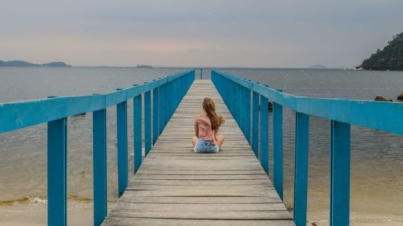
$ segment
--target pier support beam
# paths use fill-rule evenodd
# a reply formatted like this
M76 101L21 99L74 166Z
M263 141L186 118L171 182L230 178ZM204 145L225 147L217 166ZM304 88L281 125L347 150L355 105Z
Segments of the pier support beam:
M335 121L331 121L331 183L330 226L349 225L350 199L350 130L350 124Z
M48 132L47 136L48 140L48 202L48 226L67 226L67 118L60 119L48 122Z
M259 94L255 92L253 92L252 109L252 122L253 120L252 127L252 148L257 158L259 157L258 149L259 149L259 125Z
M260 160L261 164L267 175L269 175L269 142L268 131L269 127L268 112L268 100L265 96L261 96L260 107Z
M142 162L142 95L138 95L133 98L133 110L134 124L133 128L134 136L134 172L135 174L140 167Z
M244 86L245 94L244 100L245 114L245 120L244 124L245 132L245 136L249 144L251 144L251 91L249 88L245 88Z
M295 162L294 185L294 221L297 226L305 226L307 217L307 206L308 184L308 169L309 147L309 115L296 112L295 147Z
M107 139L106 116L106 109L102 109L93 112L93 170L94 202L94 226L100 226L107 215Z
M145 92L144 97L144 118L145 136L144 134L145 140L145 156L147 156L150 151L152 147L151 121L151 91L147 91L149 92Z
M157 86L154 90L153 88L153 120L152 124L153 128L153 143L154 145L159 136L159 89Z
M117 105L117 152L118 174L118 193L119 197L124 193L128 184L128 142L127 119L127 100L118 104Z
M276 190L282 201L283 199L283 110L282 106L274 102L273 103L273 183Z

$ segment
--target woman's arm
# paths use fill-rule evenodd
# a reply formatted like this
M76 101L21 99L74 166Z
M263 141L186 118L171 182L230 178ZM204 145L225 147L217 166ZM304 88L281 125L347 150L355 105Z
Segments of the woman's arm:
M197 122L196 124L196 119L197 119L203 116L203 113L196 115L195 118L195 123L194 127L196 136L198 139L199 135L199 130Z
M194 126L196 136L198 139L199 136L199 132L198 125L196 122Z

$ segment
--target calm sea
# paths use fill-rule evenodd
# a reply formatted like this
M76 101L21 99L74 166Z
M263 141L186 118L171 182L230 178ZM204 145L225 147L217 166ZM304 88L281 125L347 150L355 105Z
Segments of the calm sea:
M403 217L403 140L401 136L355 126L352 126L351 151L352 158L351 167L351 211L369 213L393 213ZM130 68L103 68L0 68L0 103L45 98L52 95L61 96L110 92L118 88L130 86L187 69L181 68L154 68L150 69ZM403 93L403 72L383 72L336 70L278 69L220 69L220 70L256 81L291 94L314 97L362 99L360 100L373 100L377 94L396 101L397 94ZM46 125L43 124L7 133L0 134L0 202L35 198L46 199ZM92 121L91 114L88 115L68 118L68 129L68 194L76 199L92 199ZM309 211L315 212L329 208L329 192L330 176L329 172L330 122L322 118L311 117L310 125L309 194ZM295 112L284 109L284 150L285 204L292 210L294 149L294 134ZM114 200L117 196L116 142L115 109L111 107L108 111L108 167L109 199ZM209 78L210 69L204 69L204 77ZM129 122L129 135L132 136L132 122ZM133 149L132 140L129 144L129 150ZM368 112L368 114L377 114L377 112ZM133 161L132 153L129 162ZM129 118L133 112L129 110ZM129 168L133 171L133 163ZM402 120L400 115L396 120Z

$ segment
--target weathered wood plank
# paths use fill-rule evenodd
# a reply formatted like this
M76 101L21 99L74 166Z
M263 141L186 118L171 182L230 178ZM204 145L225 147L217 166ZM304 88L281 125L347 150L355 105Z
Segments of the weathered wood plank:
M132 181L129 185L130 188L130 186L134 186L137 184L156 184L170 186L180 186L178 185L197 186L208 185L223 186L228 185L226 186L243 185L264 185L271 186L271 182L268 180L264 181L260 180L227 180L223 181L197 180L155 180L141 179L137 179Z
M134 176L134 179L141 178L154 179L175 180L254 180L256 179L267 180L268 178L261 174L259 175L164 175L144 174L138 174Z
M259 175L263 172L260 170L246 170L242 171L234 170L229 170L225 171L221 170L215 170L217 171L211 170L200 171L194 170L173 170L165 171L157 170L153 170L149 169L151 170L143 170L145 171L139 170L138 173L141 174L154 174L167 175L165 174L174 175L199 175L197 174L204 175L206 174L211 175Z
M282 202L278 203L271 203L270 205L264 204L192 204L166 204L144 203L120 203L116 204L118 210L130 210L134 212L152 212L156 210L159 212L181 212L185 213L190 212L201 212L224 211L285 211L286 209Z
M117 225L115 226L142 226L146 225L159 226L190 226L188 225L197 226L225 226L229 225L234 226L269 226L267 225L274 226L295 226L291 220L274 220L276 221L270 220L221 220L217 221L213 220L201 220L199 219L195 220L175 219L153 219L131 218L124 218L108 217L101 226Z
M124 196L119 199L119 202L140 203L149 203L164 204L162 203L171 204L266 204L270 205L272 203L277 203L282 202L280 198L274 194L262 197L149 197L133 196L131 191L127 191Z
M146 157L156 156L165 155L161 152L166 152L171 153L174 159L175 153L177 153L177 155L183 154L180 156L191 156L196 158L196 160L200 160L207 159L213 156L215 157L218 156L218 157L223 156L250 156L250 153L244 150L239 149L233 150L226 150L222 148L222 152L214 153L195 153L193 149L184 149L180 150L172 149L163 149L162 147L158 149L153 153ZM167 153L165 156L169 156Z
M223 185L219 186L219 185L200 186L196 185L192 186L187 186L186 184L174 186L175 185L169 186L165 185L163 186L160 184L151 185L147 184L139 184L141 185L136 185L128 186L127 189L135 191L136 190L146 191L147 190L152 190L156 191L157 190L170 191L174 190L175 191L187 190L198 191L202 190L205 191L226 190L227 191L231 190L232 191L242 191L247 192L250 190L272 190L271 186L263 185L231 185L233 186Z
M217 212L189 212L185 213L181 212L136 212L114 209L109 216L112 217L138 218L148 218L171 219L193 219L216 220L272 220L291 220L289 212L284 210L285 211L239 211Z
M153 190L143 191L132 190L128 188L127 190L135 192L132 195L141 196L149 196L158 197L162 196L175 197L197 197L201 196L216 197L263 197L272 193L276 194L274 189L270 189L262 190L264 189L254 190L213 190L215 189L209 190L161 190L157 191Z

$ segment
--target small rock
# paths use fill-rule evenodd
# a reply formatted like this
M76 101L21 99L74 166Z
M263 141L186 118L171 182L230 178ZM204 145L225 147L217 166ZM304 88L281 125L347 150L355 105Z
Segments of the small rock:
M399 95L398 95L397 99L400 101L403 101L403 92Z
M380 95L378 95L375 97L375 101L381 101L392 102L392 100L389 100L384 97Z

